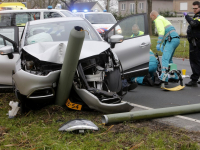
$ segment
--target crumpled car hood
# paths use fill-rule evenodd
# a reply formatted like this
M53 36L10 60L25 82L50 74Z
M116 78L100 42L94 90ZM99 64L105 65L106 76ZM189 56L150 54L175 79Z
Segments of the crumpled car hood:
M69 42L40 42L42 43L38 43L30 45L24 46L23 48L26 52L42 61L51 62L61 64L63 63L66 49L67 47L67 43ZM107 43L103 41L84 41L79 59L80 60L89 57L97 55L106 50L111 46Z

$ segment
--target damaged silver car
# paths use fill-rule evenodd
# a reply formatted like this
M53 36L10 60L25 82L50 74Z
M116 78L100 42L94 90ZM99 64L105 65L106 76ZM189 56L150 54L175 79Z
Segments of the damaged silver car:
M18 27L8 27L0 28L0 46L0 57L4 58L4 64L0 61L0 66L4 66L0 71L6 72L2 75L0 73L0 85L3 80L3 75L8 81L4 80L4 85L11 86L14 82L16 95L21 102L21 107L31 109L40 108L45 105L54 103L55 99L58 82L59 77L71 29L76 26L80 26L87 30L89 34L86 34L80 56L76 72L74 78L70 96L68 100L66 100L66 106L72 109L81 110L89 108L108 113L124 112L129 111L134 107L127 102L122 102L122 87L121 80L123 61L122 66L118 58L119 57L124 57L118 55L120 50L116 49L117 56L113 51L115 51L114 44L123 41L123 36L112 35L108 37L112 48L110 48L110 44L103 40L97 32L88 21L81 18L67 18L62 18L32 21L28 22L25 27L21 39L18 45ZM127 75L127 69L133 69L132 64L125 64L125 71ZM135 70L128 71L138 75L140 68L137 66ZM149 48L144 48L144 45L142 53L148 55ZM149 60L143 59L140 63L146 64ZM146 68L143 68L140 75L143 75ZM13 75L13 80L9 79L9 75ZM10 64L15 62L15 67ZM10 61L7 65L5 60Z

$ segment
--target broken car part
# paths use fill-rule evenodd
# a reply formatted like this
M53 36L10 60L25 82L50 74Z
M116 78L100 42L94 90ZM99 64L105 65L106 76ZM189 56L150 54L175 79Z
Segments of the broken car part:
M13 110L9 110L8 114L9 118L14 118L16 115L20 107L19 108L19 103L18 102L10 101L9 104L10 107L11 105L12 109Z
M193 105L188 105L172 107L163 108L155 109L146 110L140 111L130 112L114 114L110 114L102 116L102 123L107 124L119 123L120 122L129 121L145 119L149 119L165 117L179 115L194 113L200 112L200 104L191 104Z
M69 131L67 132L71 131L75 131L78 130L80 134L81 133L84 133L84 130L98 130L98 127L92 122L88 120L82 119L74 119L76 120L72 120L67 122L60 127L58 131Z
M78 26L74 27L75 28L71 30L69 37L69 39L65 55L61 71L59 79L57 91L56 95L56 100L55 102L57 105L64 106L65 103L69 97L70 92L72 85L73 80L76 69L79 59L83 43L85 35L84 29L81 27Z

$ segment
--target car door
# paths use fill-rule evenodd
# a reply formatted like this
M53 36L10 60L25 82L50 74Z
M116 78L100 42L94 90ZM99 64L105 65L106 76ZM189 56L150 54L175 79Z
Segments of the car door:
M18 49L19 35L19 31L18 27L14 26L10 26L12 27L0 27L0 88L7 86L11 86L12 84L12 73L15 68L15 65L17 61L20 57ZM8 51L8 48L10 48L12 49Z
M124 41L115 45L115 48L112 49L117 55L121 62L124 72L125 76L133 77L136 76L142 76L147 74L148 73L149 63L149 58L150 42L150 38L148 30L148 19L146 14L139 14L135 15L132 15L127 17L123 19L117 23L106 32L105 37L104 36L105 41L109 42L111 36L114 35L120 35L124 36Z

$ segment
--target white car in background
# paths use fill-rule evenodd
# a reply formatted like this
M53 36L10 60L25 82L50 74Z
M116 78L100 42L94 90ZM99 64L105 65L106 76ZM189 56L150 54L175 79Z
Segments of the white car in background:
M77 15L76 16L84 18L88 20L99 33L102 33L110 29L113 25L117 23L117 21L113 15L111 14L113 13L103 12L77 12L73 14ZM120 33L121 35L121 29L118 27L117 31L119 35Z
M68 10L54 9L27 9L25 10L10 10L0 11L0 27L18 26L19 28L19 38L20 38L23 31L24 27L28 21L39 20L52 18L65 17L74 17L75 15L69 11Z

